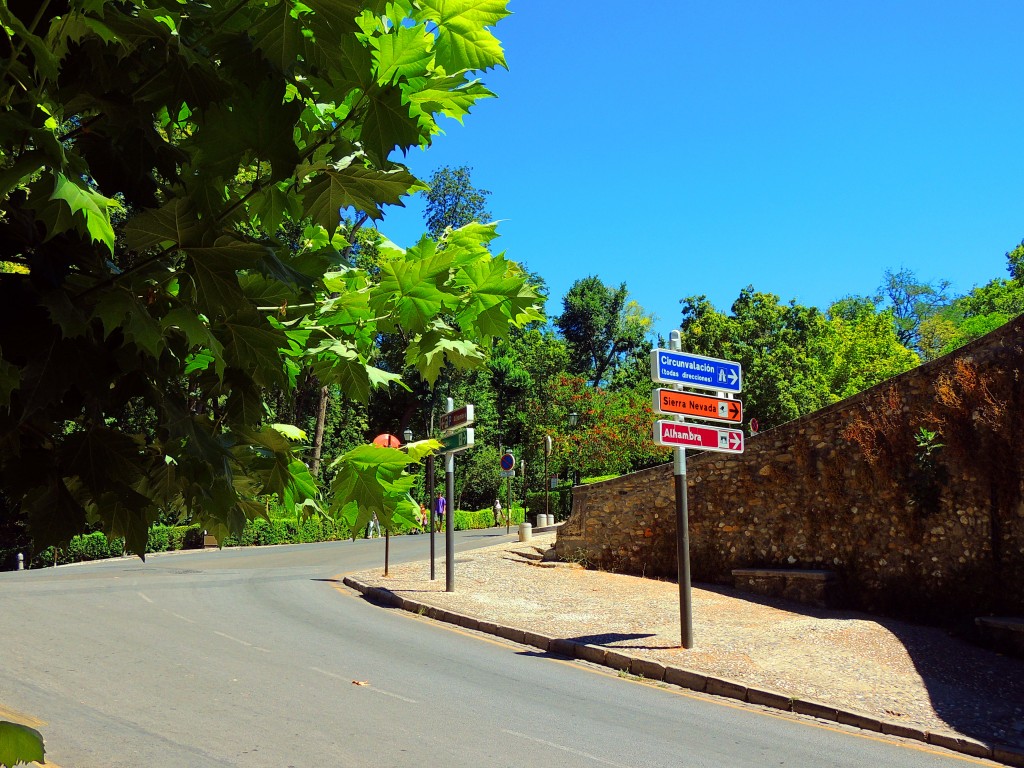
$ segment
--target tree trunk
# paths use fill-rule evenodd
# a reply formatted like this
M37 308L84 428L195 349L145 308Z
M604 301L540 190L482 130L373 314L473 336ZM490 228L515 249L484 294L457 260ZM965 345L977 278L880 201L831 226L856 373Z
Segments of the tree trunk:
M317 478L319 475L327 409L329 395L327 387L322 387L319 394L318 408L313 443L312 459L310 469L312 476Z

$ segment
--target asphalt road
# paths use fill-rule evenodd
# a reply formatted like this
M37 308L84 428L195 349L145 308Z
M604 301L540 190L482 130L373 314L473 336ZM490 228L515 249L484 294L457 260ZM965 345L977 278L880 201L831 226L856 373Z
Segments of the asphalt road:
M622 678L595 667L546 656L538 651L367 603L339 583L343 573L382 565L383 540L361 541L156 556L146 563L124 560L0 575L0 716L4 706L46 721L47 759L65 768L171 767L452 766L555 766L566 768L833 766L940 767L983 763L927 747ZM392 561L426 558L426 535L392 539ZM504 531L459 533L458 551L508 540ZM444 579L443 539L438 537L437 577Z

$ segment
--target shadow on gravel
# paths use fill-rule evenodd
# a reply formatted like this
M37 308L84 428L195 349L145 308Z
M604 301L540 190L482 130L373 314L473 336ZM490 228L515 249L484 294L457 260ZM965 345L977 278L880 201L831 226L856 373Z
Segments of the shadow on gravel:
M581 644L588 645L615 647L613 644L657 636L653 633L604 633L567 638L573 642ZM638 649L665 648L669 646L644 646L632 645L624 648L627 650L631 648Z
M703 590L820 620L872 622L892 634L906 651L922 681L934 710L951 729L970 737L987 742L995 741L1024 748L1024 659L1009 657L972 643L944 628L917 624L907 621L850 610L819 608L782 599L756 595L725 586L701 583L694 585ZM892 714L898 715L900 706L899 692L894 690Z

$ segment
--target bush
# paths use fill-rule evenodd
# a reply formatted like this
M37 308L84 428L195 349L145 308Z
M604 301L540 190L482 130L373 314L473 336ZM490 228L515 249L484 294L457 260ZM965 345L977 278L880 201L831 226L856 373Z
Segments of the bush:
M474 511L456 510L453 520L454 530L465 530L489 528L494 526L494 514L491 507ZM524 509L519 506L514 506L512 513L512 524L517 525L524 521Z

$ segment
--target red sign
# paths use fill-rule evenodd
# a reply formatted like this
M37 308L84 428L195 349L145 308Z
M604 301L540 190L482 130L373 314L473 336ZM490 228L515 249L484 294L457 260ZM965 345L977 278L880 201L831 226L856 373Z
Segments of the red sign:
M732 453L742 453L744 449L744 439L743 432L739 430L701 426L673 421L659 420L654 423L654 440L658 445L673 447L689 447L712 451Z
M738 423L742 422L742 403L738 400L696 394L669 389L657 388L654 392L654 407L656 412L685 415L708 420Z
M471 403L445 413L440 418L440 429L444 431L473 424L475 420L474 415L474 407Z

